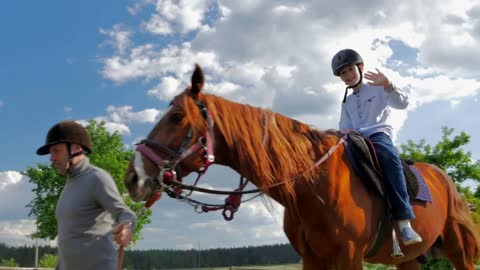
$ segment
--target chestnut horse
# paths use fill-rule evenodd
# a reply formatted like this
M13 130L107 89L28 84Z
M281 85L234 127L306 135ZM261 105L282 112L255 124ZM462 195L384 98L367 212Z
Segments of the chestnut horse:
M379 221L383 217L385 210L383 201L370 190L352 169L341 140L332 133L314 129L310 126L271 111L233 102L217 96L203 93L204 79L203 71L197 65L191 79L191 86L174 98L169 109L141 144L143 151L137 150L125 177L125 183L131 197L136 201L149 200L162 189L165 172L171 178L173 172L179 177L203 170L215 159L214 163L230 167L251 182L284 207L284 231L291 244L301 257L304 270L334 269L349 270L361 270L363 261L391 265L396 265L397 269L413 270L421 268L416 258L433 250L449 259L456 269L474 270L474 259L479 257L479 237L466 204L457 191L454 184L447 174L435 166L424 163L415 163L416 167L425 179L431 193L433 203L412 202L416 217L411 224L422 237L422 243L401 247L405 256L400 258L391 257L393 237L389 234L374 256L363 258L374 241ZM195 147L201 141L202 147Z

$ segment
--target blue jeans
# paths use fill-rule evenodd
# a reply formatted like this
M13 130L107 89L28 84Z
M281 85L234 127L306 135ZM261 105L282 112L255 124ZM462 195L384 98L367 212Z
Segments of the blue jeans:
M376 151L380 166L383 172L384 178L384 183L388 197L392 205L393 217L396 220L402 220L415 218L415 216L411 205L409 201L409 197L407 190L405 178L403 172L403 168L398 154L389 136L383 132L379 132L372 135L368 138L372 143Z

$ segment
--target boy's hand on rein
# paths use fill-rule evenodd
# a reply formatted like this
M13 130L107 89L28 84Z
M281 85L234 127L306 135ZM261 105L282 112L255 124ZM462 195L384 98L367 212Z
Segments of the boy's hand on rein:
M383 86L384 88L384 90L388 90L392 89L392 84L386 76L381 72L377 69L375 70L378 72L367 71L364 76L366 79L372 81L367 83L375 86Z

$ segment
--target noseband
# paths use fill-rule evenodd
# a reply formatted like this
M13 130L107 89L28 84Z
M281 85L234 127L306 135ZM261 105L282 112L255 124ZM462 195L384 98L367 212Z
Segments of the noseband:
M181 161L191 154L194 153L203 148L206 152L204 166L197 171L199 175L197 179L206 172L208 168L215 160L214 153L214 149L213 130L214 122L204 102L194 100L203 117L207 122L208 127L203 136L199 137L198 141L189 147L187 146L191 143L193 136L193 130L191 126L179 149L176 150L147 138L137 144L136 151L140 153L156 164L159 169L159 173L156 177L157 183L161 186L169 186L175 181L181 181L181 175L177 173L180 169ZM159 152L167 155L170 160L162 158L157 152Z

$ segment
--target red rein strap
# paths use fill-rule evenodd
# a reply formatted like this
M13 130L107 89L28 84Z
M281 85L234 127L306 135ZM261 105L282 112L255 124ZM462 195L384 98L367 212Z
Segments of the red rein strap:
M222 214L225 220L229 221L233 220L234 216L234 213L237 212L240 206L242 201L241 200L243 193L241 193L249 181L247 180L243 181L243 176L240 180L239 188L235 189L234 191L239 193L234 194L230 194L225 200L225 204L222 206L217 206L213 207L205 206L202 207L202 212L216 211L217 210L223 209Z
M145 204L144 206L148 209L149 208L161 197L161 191L156 191L152 196Z

